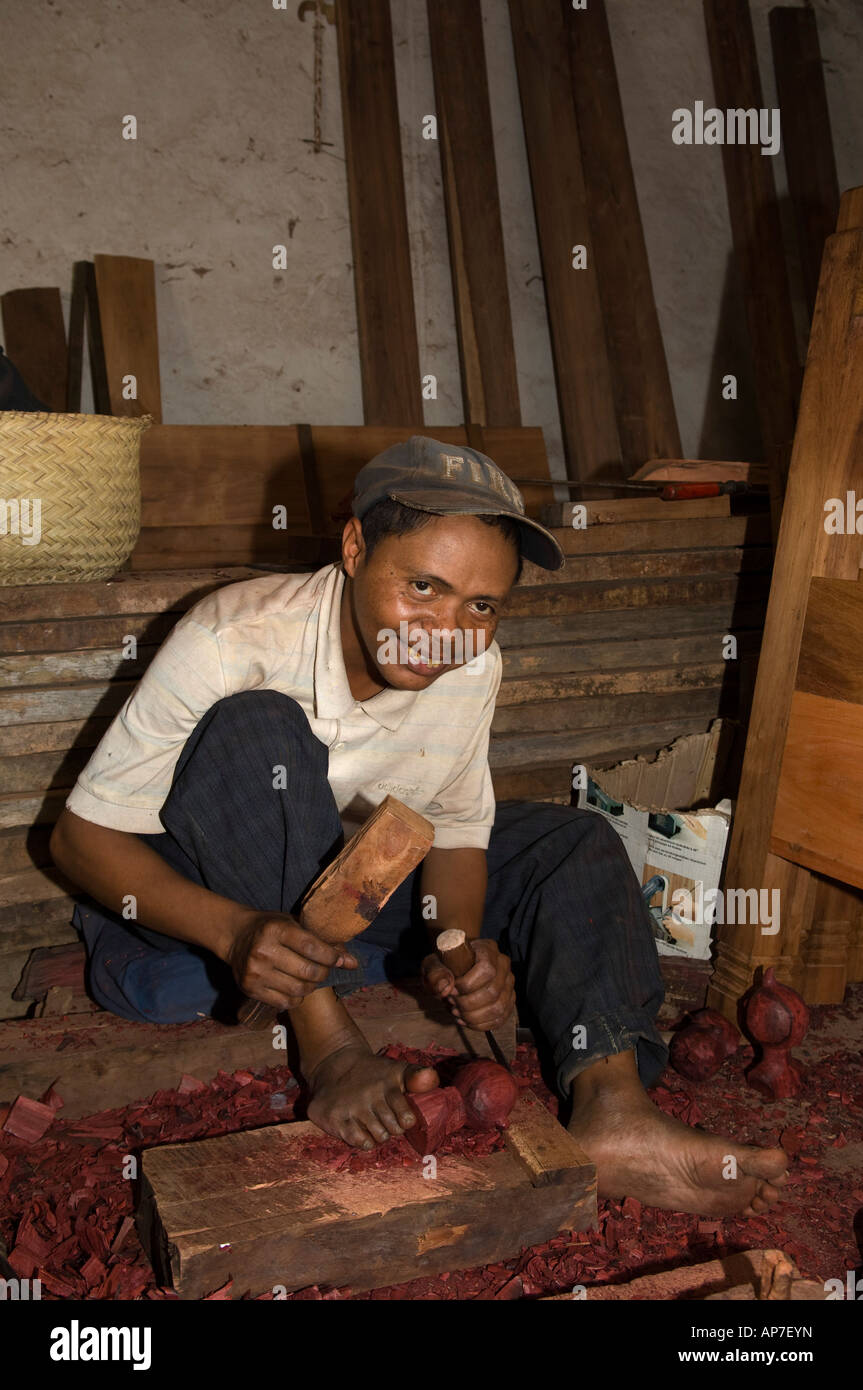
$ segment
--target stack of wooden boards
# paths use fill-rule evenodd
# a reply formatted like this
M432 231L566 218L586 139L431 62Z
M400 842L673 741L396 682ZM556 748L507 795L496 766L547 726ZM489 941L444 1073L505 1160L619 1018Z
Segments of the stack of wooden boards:
M566 568L555 574L529 566L498 632L505 666L489 757L498 798L569 799L572 762L613 760L656 750L680 734L704 731L717 714L743 715L757 655L770 567L767 516L731 516L724 497L695 503L631 501L586 504L593 519L585 530L559 528L556 533L567 555ZM72 943L70 887L51 866L47 839L78 773L180 615L212 589L262 572L227 562L222 568L120 574L108 582L0 588L0 1017L22 1014L30 1005L10 998L32 949ZM738 660L723 659L724 635L737 637ZM137 657L123 659L124 640L136 638Z

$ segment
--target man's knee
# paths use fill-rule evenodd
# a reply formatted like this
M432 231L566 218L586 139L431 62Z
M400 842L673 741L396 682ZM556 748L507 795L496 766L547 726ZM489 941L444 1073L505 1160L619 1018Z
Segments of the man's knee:
M223 766L237 759L246 767L250 756L262 756L267 762L283 763L286 751L292 747L302 753L304 760L313 759L316 754L326 757L326 748L313 734L306 715L300 704L290 696L274 690L250 690L235 693L216 702L201 719L186 744L177 765L178 774L204 739L209 747L218 746L218 762Z

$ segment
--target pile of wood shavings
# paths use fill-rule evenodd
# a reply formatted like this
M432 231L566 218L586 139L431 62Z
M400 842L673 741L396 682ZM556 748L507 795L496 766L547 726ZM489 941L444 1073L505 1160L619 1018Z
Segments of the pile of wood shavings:
M794 1100L766 1104L746 1085L743 1072L753 1054L743 1047L709 1083L693 1084L667 1070L650 1096L664 1112L743 1142L785 1146L792 1164L785 1202L766 1218L707 1219L644 1207L634 1199L600 1203L598 1231L560 1235L505 1262L352 1295L350 1289L307 1289L288 1296L289 1300L358 1298L391 1300L510 1299L629 1279L646 1271L699 1262L755 1246L784 1248L795 1260L805 1278L838 1278L861 1263L852 1225L863 1202L863 1100L858 1049L832 1051L806 1067L804 1091ZM221 1074L209 1085L185 1076L177 1090L157 1092L146 1101L76 1121L63 1121L59 1109L42 1137L30 1142L0 1128L0 1231L12 1268L20 1277L41 1278L44 1298L174 1298L172 1291L158 1288L133 1230L131 1182L122 1177L124 1157L154 1144L207 1137L292 1119L297 1086L286 1067ZM314 1150L325 1165L394 1166L421 1161L403 1138L366 1155L323 1135ZM556 1113L558 1100L543 1086L534 1050L520 1047L512 1071ZM387 1053L411 1062L436 1065L445 1085L455 1054L390 1048ZM839 1014L860 1021L851 1006L813 1009L813 1029ZM209 1298L231 1298L230 1283ZM53 1109L59 1097L49 1095L41 1099Z

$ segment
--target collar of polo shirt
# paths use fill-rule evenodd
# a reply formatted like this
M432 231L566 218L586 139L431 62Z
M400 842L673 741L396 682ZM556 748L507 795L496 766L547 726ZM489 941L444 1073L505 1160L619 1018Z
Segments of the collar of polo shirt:
M340 563L332 565L332 572L326 580L318 619L314 669L314 705L316 717L336 720L346 716L359 705L376 722L393 732L398 729L421 692L387 688L367 700L358 702L350 691L343 655L340 632L340 615L345 576Z

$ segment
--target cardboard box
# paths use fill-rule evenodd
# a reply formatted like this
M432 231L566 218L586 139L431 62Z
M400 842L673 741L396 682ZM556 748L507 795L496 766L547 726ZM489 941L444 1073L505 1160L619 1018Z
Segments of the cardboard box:
M609 768L573 768L573 786L577 794L576 806L603 816L617 831L643 888L660 954L694 960L709 960L717 897L731 820L731 803L725 799L713 807L709 800L720 779L730 744L730 728L717 719L706 734L683 736L651 759L637 758Z

